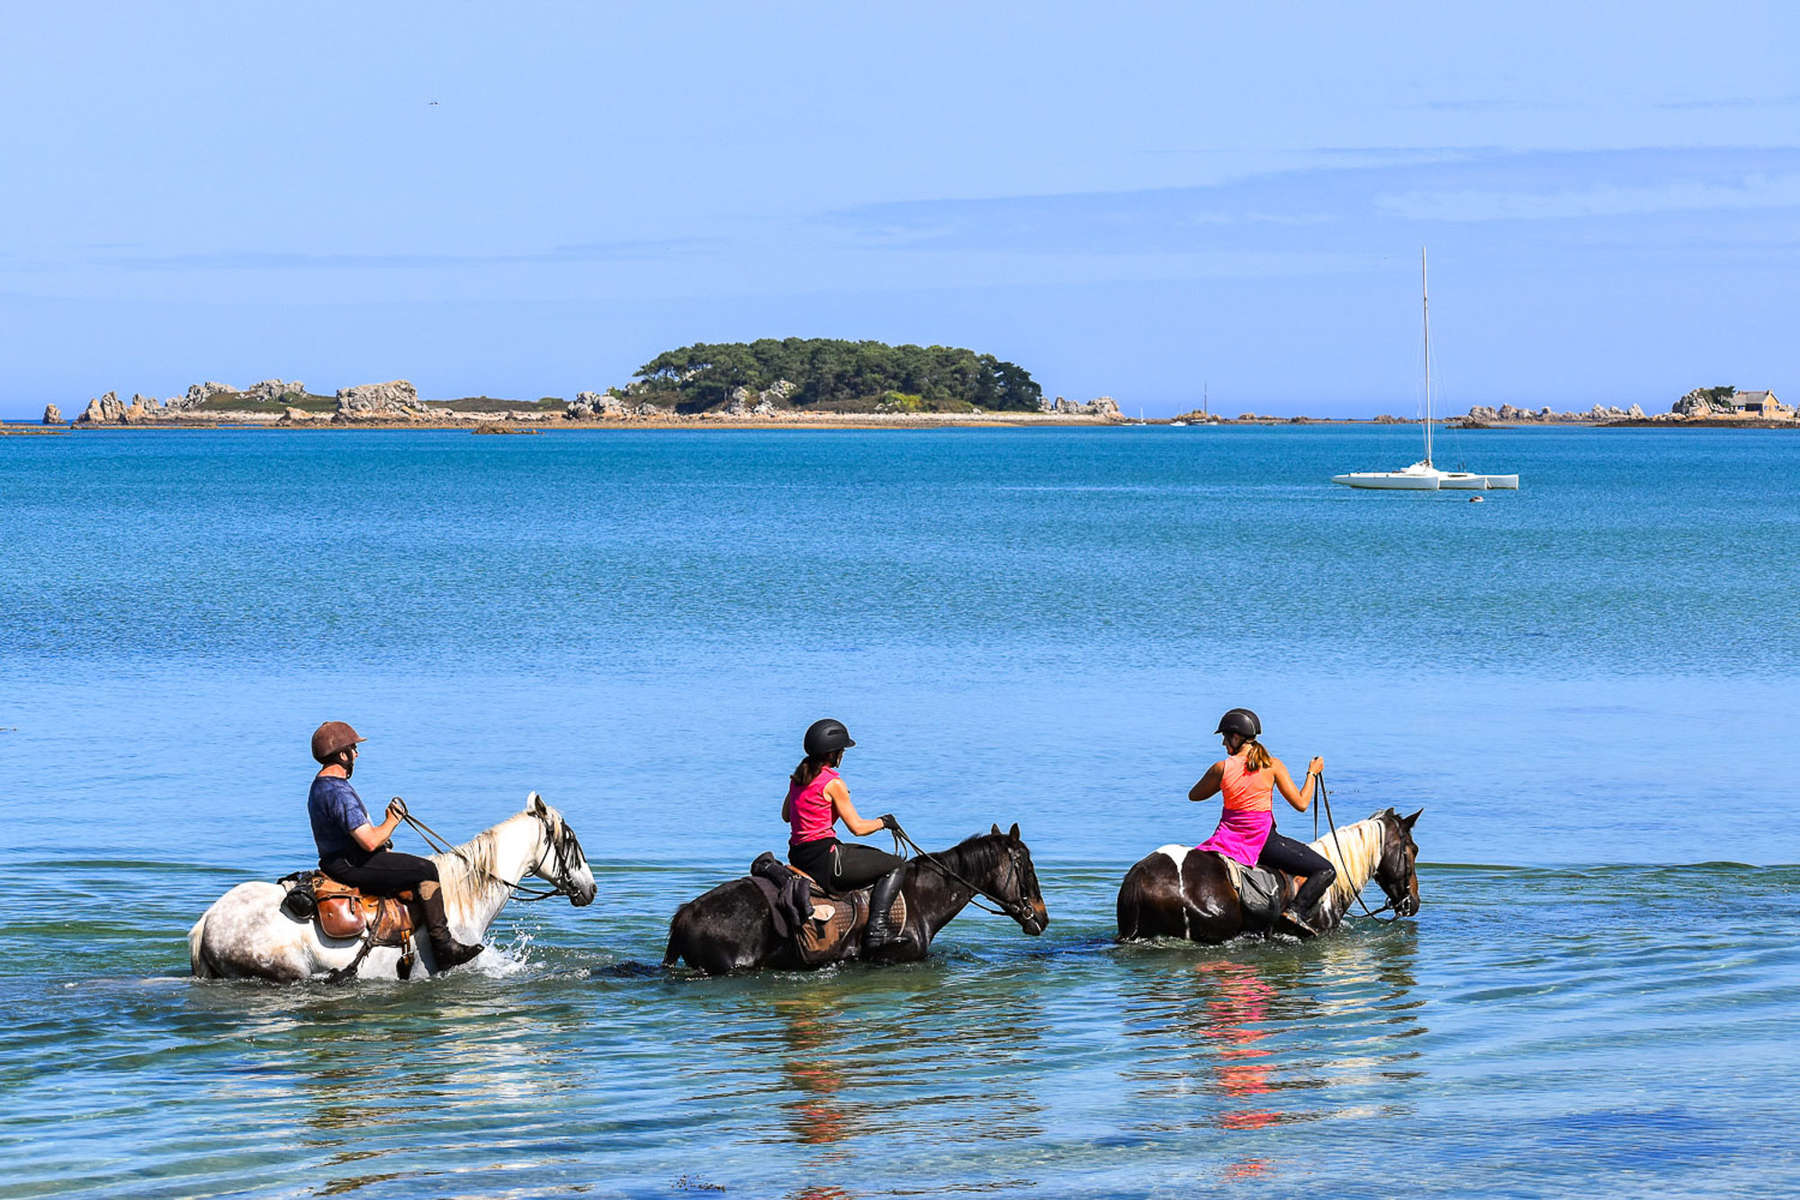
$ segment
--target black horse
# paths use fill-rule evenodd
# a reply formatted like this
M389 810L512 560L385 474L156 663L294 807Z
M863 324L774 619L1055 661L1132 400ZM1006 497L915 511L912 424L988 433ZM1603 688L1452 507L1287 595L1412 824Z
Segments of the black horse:
M943 852L915 856L902 866L901 891L906 903L906 921L896 940L867 957L872 961L889 964L924 959L935 934L979 894L991 901L1032 936L1043 932L1049 920L1029 852L1016 824L1005 834L995 825L989 834L976 835ZM714 975L762 968L807 969L792 941L778 936L774 919L757 886L747 877L725 883L682 905L673 916L663 966L671 967L680 962ZM840 961L863 957L858 938L848 938Z
M1174 845L1162 847L1134 865L1125 876L1116 902L1120 941L1170 937L1217 945L1252 929L1225 863L1217 854ZM1337 868L1337 879L1322 901L1314 925L1322 933L1338 927L1371 876L1380 886L1398 916L1415 915L1420 905L1416 867L1417 847L1411 832L1423 810L1402 818L1391 808L1311 843L1311 847L1331 860ZM1284 875L1285 895L1291 898L1295 881Z

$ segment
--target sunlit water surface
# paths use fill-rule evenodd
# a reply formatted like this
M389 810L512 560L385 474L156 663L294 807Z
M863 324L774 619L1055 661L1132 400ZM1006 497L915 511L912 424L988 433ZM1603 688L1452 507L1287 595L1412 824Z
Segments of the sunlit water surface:
M9 782L0 863L0 1195L668 1195L719 1187L750 1196L1295 1194L1782 1194L1800 1185L1793 1139L1796 886L1795 778L1800 618L1796 437L1663 431L1464 433L1448 452L1526 477L1519 494L1380 497L1330 487L1327 474L1410 462L1415 431L1123 429L1109 431L583 434L501 439L452 434L139 432L0 441L0 764ZM371 739L356 782L371 799L401 792L434 826L466 837L540 791L573 821L597 867L599 901L509 907L479 967L425 982L289 989L187 980L185 930L232 883L306 865L305 735L325 717L353 720ZM803 725L829 711L859 739L845 770L865 811L895 811L928 846L1017 820L1037 860L1053 922L1041 938L971 910L919 966L704 981L658 969L669 913L783 838L777 810ZM1216 814L1183 798L1214 752L1212 721L1234 703L1258 708L1278 755L1325 754L1339 820L1421 805L1423 911L1396 925L1365 920L1316 945L1114 946L1112 900L1125 867L1161 841L1201 839Z

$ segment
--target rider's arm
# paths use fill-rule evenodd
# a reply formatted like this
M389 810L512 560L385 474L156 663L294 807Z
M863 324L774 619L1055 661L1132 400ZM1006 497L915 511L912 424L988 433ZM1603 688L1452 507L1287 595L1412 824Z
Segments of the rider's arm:
M840 779L831 781L824 790L825 796L831 800L835 814L855 836L866 836L886 828L882 820L871 820L860 816L852 803L847 787Z
M1219 793L1221 786L1224 762L1217 762L1211 766L1203 776L1190 790L1188 797L1191 802L1203 801Z
M372 826L365 822L351 831L351 836L365 851L374 852L380 850L391 838L401 820L400 809L390 801L385 820L378 826Z
M1312 801L1318 776L1322 774L1323 764L1322 757L1315 756L1309 763L1306 781L1303 787L1296 788L1284 763L1276 758L1272 764L1275 782L1282 795L1297 811L1306 812Z

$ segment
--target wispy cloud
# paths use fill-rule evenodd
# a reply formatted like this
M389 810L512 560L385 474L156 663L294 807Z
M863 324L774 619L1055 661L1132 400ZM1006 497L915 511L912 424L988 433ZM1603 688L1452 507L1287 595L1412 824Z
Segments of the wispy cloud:
M360 269L386 270L435 269L514 264L559 264L650 260L669 256L705 253L727 243L722 238L681 238L558 245L536 250L472 253L414 252L383 253L270 250L235 250L93 255L92 264L140 270L321 270Z
M1333 163L1204 186L1123 192L944 200L863 206L829 214L827 225L857 246L889 250L974 250L1101 254L1204 253L1225 249L1326 250L1351 241L1376 242L1420 223L1505 224L1686 217L1696 213L1748 213L1800 207L1800 151L1788 149L1667 149L1590 152L1485 152L1426 161Z

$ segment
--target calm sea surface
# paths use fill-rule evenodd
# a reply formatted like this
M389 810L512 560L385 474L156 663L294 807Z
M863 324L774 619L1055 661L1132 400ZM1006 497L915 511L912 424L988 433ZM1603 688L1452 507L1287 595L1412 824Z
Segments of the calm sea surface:
M1331 472L1399 467L1417 456L1413 427L898 432L618 432L490 439L455 433L136 431L0 440L0 1195L667 1196L716 1188L748 1197L1267 1195L1778 1195L1800 1190L1800 1053L1794 1047L1800 932L1800 436L1744 431L1542 430L1453 434L1439 460L1524 475L1520 493L1381 495L1332 487ZM601 885L593 907L512 906L479 967L421 983L283 989L187 979L186 929L230 885L308 865L306 736L324 718L348 719L370 738L355 781L372 802L399 793L436 828L466 838L542 792L579 830ZM971 909L916 967L704 980L657 969L673 908L784 841L778 808L804 725L829 713L856 735L845 773L864 812L894 811L928 847L1017 820L1038 864L1053 922L1041 938ZM1339 822L1420 806L1422 912L1306 945L1114 946L1116 884L1131 862L1164 841L1200 841L1217 816L1184 793L1218 752L1212 724L1231 705L1255 707L1279 756L1325 755Z

